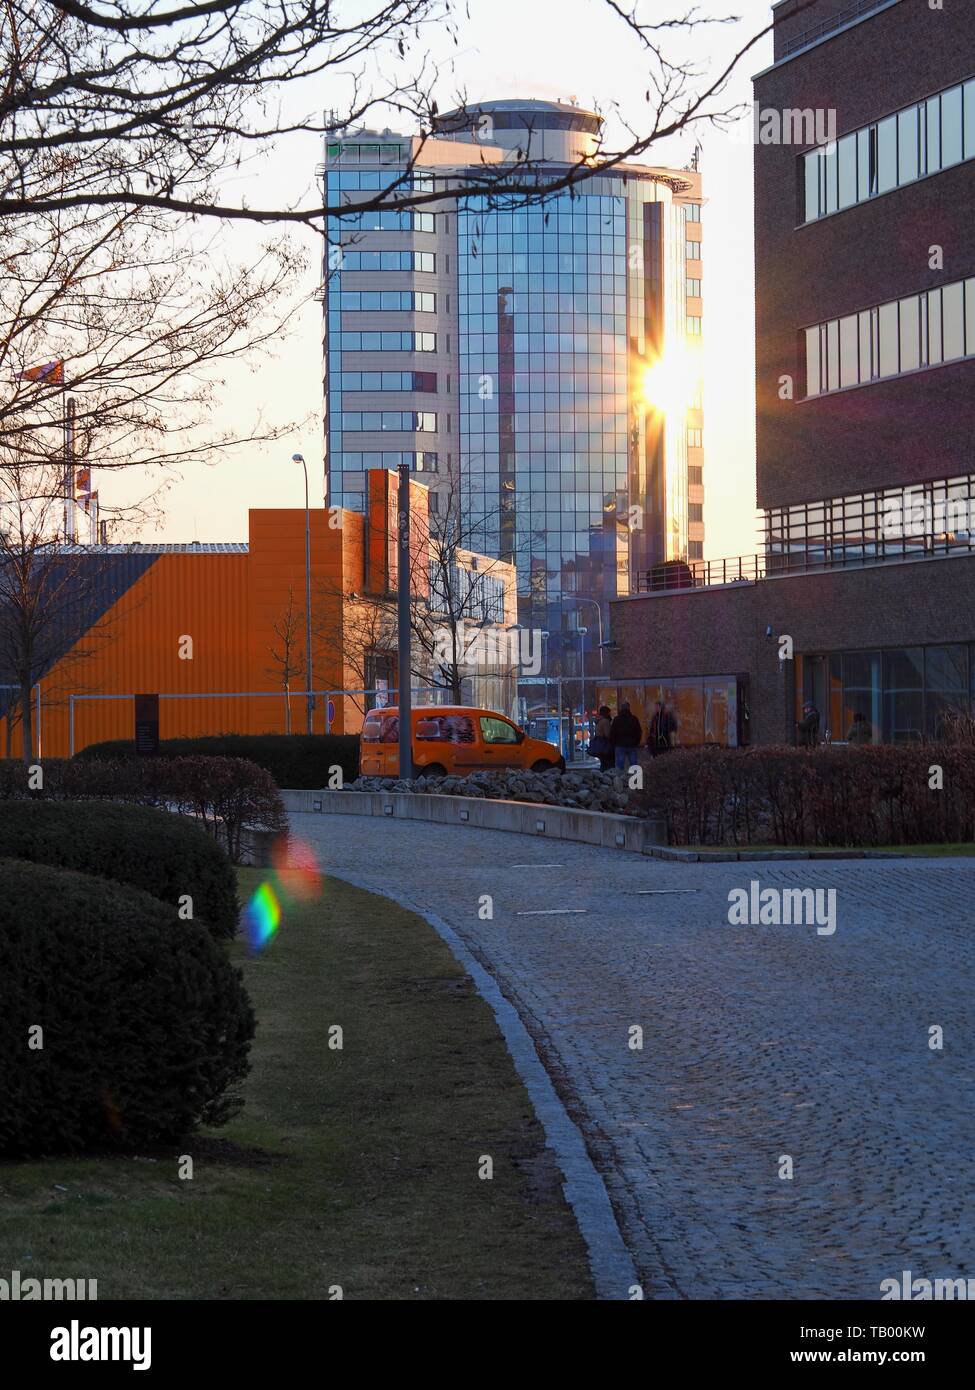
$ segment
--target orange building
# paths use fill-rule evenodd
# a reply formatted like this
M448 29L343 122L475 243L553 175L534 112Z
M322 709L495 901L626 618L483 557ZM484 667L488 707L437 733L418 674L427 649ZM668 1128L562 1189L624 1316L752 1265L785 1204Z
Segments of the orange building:
M134 695L159 694L160 738L230 732L280 732L305 730L305 511L301 509L251 509L247 543L84 546L69 557L87 591L87 618L35 674L40 694L40 752L47 757L66 756L100 740L134 737ZM370 482L370 516L342 509L310 511L313 644L314 730L325 732L326 693L361 689L373 654L362 651L365 627L356 614L363 597L386 599L395 580L395 475L378 469ZM337 732L358 732L365 701L334 695L330 727ZM12 692L0 689L0 747L20 755L19 720L7 731ZM428 533L427 488L411 482L415 545ZM395 622L385 622L375 657L395 677Z

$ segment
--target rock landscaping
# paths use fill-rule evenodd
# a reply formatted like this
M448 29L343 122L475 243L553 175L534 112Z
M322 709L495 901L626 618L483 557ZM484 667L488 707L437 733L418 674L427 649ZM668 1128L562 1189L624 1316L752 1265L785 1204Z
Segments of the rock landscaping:
M391 777L361 777L346 785L349 790L410 792L520 801L616 814L645 815L644 811L632 804L626 776L623 772L605 772L595 769L562 772L556 769L538 774L518 769L475 771L466 777L452 776L403 780Z

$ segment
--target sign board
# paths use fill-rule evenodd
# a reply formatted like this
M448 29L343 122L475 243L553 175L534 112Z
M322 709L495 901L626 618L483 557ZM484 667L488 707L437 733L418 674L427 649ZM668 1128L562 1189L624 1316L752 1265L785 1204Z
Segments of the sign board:
M375 684L376 688L375 708L386 708L389 704L389 683L387 678L376 678Z
M329 729L330 729L335 720L335 705L333 699L328 699L326 709L326 722Z
M159 694L135 694L134 699L135 733L136 754L146 756L158 755L159 750Z

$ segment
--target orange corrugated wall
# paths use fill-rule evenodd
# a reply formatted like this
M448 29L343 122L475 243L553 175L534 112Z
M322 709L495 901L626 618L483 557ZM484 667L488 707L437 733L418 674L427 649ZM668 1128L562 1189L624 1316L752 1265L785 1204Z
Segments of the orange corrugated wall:
M42 754L49 757L66 756L69 750L68 695L268 691L266 698L246 699L232 697L160 701L160 737L209 733L285 731L284 697L269 649L276 641L272 625L287 609L289 584L293 589L301 654L305 643L305 514L303 509L251 510L249 553L164 552L104 615L96 642L84 639L42 679ZM356 513L340 513L340 527L328 524L335 513L317 509L311 513L313 608L316 620L342 624L343 596L363 588L365 519ZM75 702L75 750L105 739L134 737L133 701L96 699ZM345 672L329 646L314 645L315 689L343 687ZM292 729L305 728L304 700L291 696ZM344 722L340 701L335 728L359 729L360 720L352 711ZM192 640L192 657L180 657L185 638ZM20 754L19 727L12 740L12 753ZM323 730L323 711L319 702L315 728ZM322 584L336 593L334 599L322 593ZM0 739L5 740L4 721L0 720Z

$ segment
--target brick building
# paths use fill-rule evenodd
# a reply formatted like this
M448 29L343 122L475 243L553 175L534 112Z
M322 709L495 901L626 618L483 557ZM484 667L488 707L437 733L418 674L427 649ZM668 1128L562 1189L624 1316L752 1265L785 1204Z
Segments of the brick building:
M804 701L815 702L830 738L844 740L857 713L868 723L872 741L915 740L940 733L951 716L975 712L975 218L975 6L932 7L924 0L783 0L774 10L774 63L756 77L755 176L757 495L765 520L761 555L693 564L666 580L682 587L634 596L612 605L613 677L647 707L659 696L672 703L690 741L726 741L791 742Z

